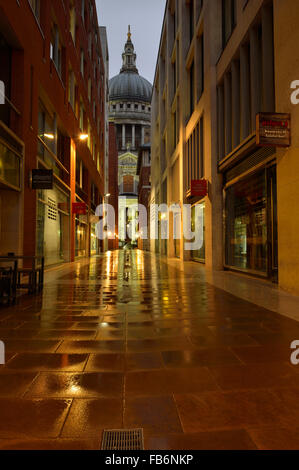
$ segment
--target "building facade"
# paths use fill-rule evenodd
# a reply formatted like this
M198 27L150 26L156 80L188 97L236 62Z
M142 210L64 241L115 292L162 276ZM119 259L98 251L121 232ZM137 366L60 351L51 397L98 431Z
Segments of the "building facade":
M5 89L5 104L0 105L0 238L1 253L13 252L28 255L44 255L46 266L73 260L77 257L98 253L99 247L95 232L95 210L104 195L105 115L104 70L95 0L23 0L12 2L0 0L0 52L1 60L0 77ZM32 190L31 179L32 170L53 170L54 183L51 189Z
M189 0L183 1L167 0L155 78L152 106L152 180L151 203L192 205L191 228L195 229L197 220L204 239L201 247L195 250L185 250L183 235L179 241L173 235L176 214L168 217L171 227L169 240L151 240L151 248L171 257L204 262L209 269L228 269L277 282L285 289L299 292L298 258L299 248L296 235L299 222L298 215L289 213L297 194L298 109L291 101L291 84L299 75L298 65L299 55L289 45L298 39L297 25L299 12L296 2L281 2L277 0ZM258 144L257 116L261 112L275 119L276 113L291 115L291 144L285 149L270 143L262 146ZM198 184L207 191L197 193L193 188Z
M111 79L109 83L109 108L110 119L115 125L117 139L118 157L119 213L119 237L121 245L128 241L126 238L126 228L128 221L128 210L133 213L137 210L138 198L138 177L136 173L139 147L143 145L150 140L151 122L151 104L152 86L146 79L139 75L136 65L136 60L137 56L131 38L130 26L127 39L122 57L123 64L119 74ZM137 232L134 225L133 232L133 242L136 242L136 238Z
M115 226L113 227L114 231L108 234L108 249L111 250L118 249L119 245L118 238L118 201L119 197L118 176L118 152L117 145L116 132L114 123L110 122L109 125L109 164L108 193L106 197L107 202L113 207L115 216Z
M99 30L100 36L101 46L104 62L105 75L104 78L104 84L105 106L105 151L104 176L104 195L110 194L109 187L109 180L110 176L109 163L110 158L109 145L110 140L109 119L109 51L108 46L107 31L105 26L100 26ZM108 239L105 238L103 242L103 250L107 252L108 246Z
M138 249L150 251L150 238L149 240L150 226L149 222L150 220L150 209L149 205L151 189L151 143L149 142L141 146L139 150L138 159L137 170L137 174L139 178L138 193L138 203L146 208L147 212L147 237L143 236L144 234L139 232L143 231L142 227L138 232Z

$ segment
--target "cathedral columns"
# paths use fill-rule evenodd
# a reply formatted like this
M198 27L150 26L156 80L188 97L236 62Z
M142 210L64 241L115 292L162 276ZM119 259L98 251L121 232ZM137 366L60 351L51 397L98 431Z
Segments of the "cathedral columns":
M145 135L145 130L143 125L141 128L141 143L142 147L144 145Z
M124 123L122 126L122 148L125 148L126 144L126 128Z
M132 148L135 149L135 124L133 124L132 127Z

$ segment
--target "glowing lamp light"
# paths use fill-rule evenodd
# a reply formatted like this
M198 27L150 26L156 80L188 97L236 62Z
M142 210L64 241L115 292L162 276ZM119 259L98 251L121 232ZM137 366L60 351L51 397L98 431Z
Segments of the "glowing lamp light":
M46 133L45 132L44 137L50 140L54 140L55 138L54 134L50 134Z
M79 139L82 141L86 141L89 137L89 135L87 134L82 134L84 133L80 134Z

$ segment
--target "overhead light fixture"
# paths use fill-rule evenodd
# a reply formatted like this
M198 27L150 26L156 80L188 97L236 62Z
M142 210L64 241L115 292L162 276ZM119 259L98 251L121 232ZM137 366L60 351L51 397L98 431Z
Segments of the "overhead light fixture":
M89 135L87 134L82 133L81 135L80 133L79 139L82 141L86 141L89 137Z
M109 193L108 193L104 196L107 198L108 198L112 195Z
M51 140L54 140L55 138L54 134L50 134L47 133L43 134L44 137Z

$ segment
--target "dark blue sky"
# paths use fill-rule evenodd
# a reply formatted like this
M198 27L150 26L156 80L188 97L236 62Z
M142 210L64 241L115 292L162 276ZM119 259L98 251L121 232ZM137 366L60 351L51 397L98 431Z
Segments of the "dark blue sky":
M132 39L137 55L137 66L139 73L151 82L153 82L157 56L165 7L165 0L96 0L98 13L99 25L107 27L108 41L110 60L110 77L118 74L120 70L122 63L121 55L123 51L127 36L128 25L131 24Z

